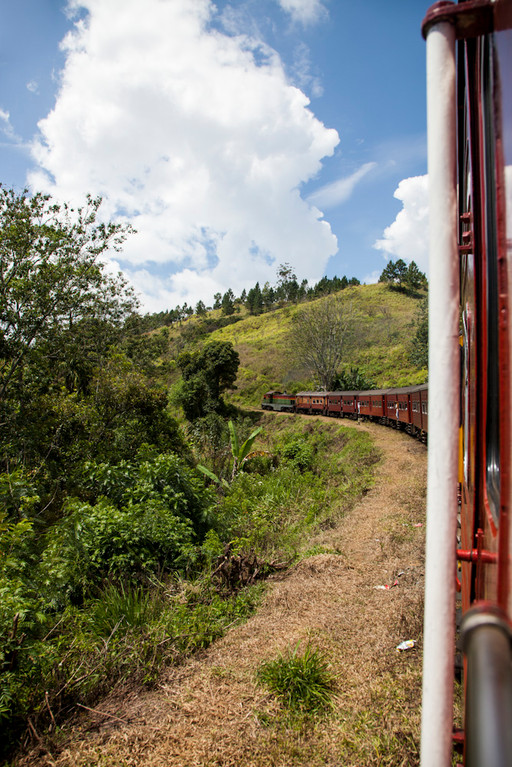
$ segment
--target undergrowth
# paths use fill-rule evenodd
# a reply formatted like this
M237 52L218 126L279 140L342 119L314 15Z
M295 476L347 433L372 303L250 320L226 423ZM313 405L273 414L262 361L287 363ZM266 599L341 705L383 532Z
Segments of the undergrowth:
M248 618L258 604L264 585L255 582L250 573L244 584L223 583L215 573L220 557L251 560L260 579L276 565L283 566L307 555L311 538L318 529L333 524L372 483L372 471L377 457L368 435L339 425L265 415L256 447L259 454L228 486L204 488L204 479L170 460L155 462L142 478L128 462L105 473L100 465L91 481L91 504L75 505L73 514L57 526L39 560L31 563L30 572L22 569L23 541L31 526L6 528L3 536L10 547L10 559L3 559L0 586L7 583L16 602L0 627L6 640L0 659L0 720L4 731L3 752L20 739L27 744L55 732L77 706L92 706L99 697L120 684L154 685L165 665L176 664L224 634L229 627ZM327 668L317 652L307 647L304 653L290 656L297 681L297 705L305 709L327 703L327 692L308 692L315 672L320 680ZM202 504L195 528L180 521L181 508L192 509L199 498ZM169 539L169 525L180 533ZM20 593L11 590L14 577ZM175 486L177 476L185 490ZM17 610L15 622L8 616ZM122 531L114 522L123 521Z

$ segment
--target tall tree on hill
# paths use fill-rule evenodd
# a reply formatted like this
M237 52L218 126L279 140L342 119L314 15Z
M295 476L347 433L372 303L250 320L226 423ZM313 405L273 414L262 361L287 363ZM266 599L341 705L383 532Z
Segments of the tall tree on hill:
M353 311L350 306L338 296L329 296L299 310L292 319L292 327L290 339L290 348L293 355L299 364L305 364L324 390L330 390L342 360L351 334L351 325L353 318Z
M228 289L225 293L222 298L222 302L221 306L223 314L227 316L231 315L235 312L234 299L235 297L232 289Z
M177 358L177 363L182 373L183 383L179 397L179 401L183 408L186 418L191 421L201 418L212 412L222 413L225 408L221 395L226 390L234 387L240 362L238 353L234 349L230 342L209 342L202 350L191 352L184 352Z
M247 295L246 304L247 308L251 314L258 315L262 313L263 309L263 301L262 292L259 285L258 281L255 286L248 291Z

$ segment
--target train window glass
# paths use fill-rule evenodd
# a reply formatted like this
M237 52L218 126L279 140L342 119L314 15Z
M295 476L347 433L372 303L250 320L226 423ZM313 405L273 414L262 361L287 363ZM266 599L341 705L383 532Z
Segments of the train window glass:
M428 414L427 405L427 403L423 402L422 403L421 410L422 414Z
M498 251L496 217L496 176L495 163L496 153L494 127L495 123L494 100L494 47L493 36L489 35L482 42L482 69L481 73L484 171L484 203L485 239L487 262L487 292L486 299L487 329L487 389L485 442L486 446L486 493L492 515L495 521L499 519L500 492L500 450L499 385L499 336Z

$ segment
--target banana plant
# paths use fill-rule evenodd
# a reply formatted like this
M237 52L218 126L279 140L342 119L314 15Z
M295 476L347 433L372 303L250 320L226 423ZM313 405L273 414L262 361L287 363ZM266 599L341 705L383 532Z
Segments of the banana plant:
M233 421L229 420L228 425L230 436L230 442L233 459L233 463L230 481L232 482L240 471L246 462L257 455L263 455L267 452L260 450L252 451L251 449L258 434L262 431L262 427L256 428L244 442L240 446ZM226 479L220 478L213 472L199 463L197 467L200 471L215 482L220 486L225 488L229 488L230 484Z
M244 464L249 460L256 455L262 455L266 451L251 451L252 446L257 436L262 430L261 426L254 430L249 437L245 440L240 447L235 428L231 419L228 423L230 434L231 449L233 458L233 464L231 478L231 482L241 470Z

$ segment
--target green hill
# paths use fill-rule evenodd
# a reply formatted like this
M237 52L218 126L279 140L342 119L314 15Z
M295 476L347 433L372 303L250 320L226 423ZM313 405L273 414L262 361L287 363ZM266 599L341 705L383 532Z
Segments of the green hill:
M425 368L420 370L411 363L408 356L414 330L411 326L419 307L419 299L391 289L382 283L347 288L338 294L354 316L355 337L347 349L341 368L355 367L378 388L410 385L424 382L428 376ZM315 382L300 360L293 359L288 348L293 316L304 304L286 306L280 309L256 316L249 315L208 335L208 340L231 341L241 357L237 382L237 388L231 399L238 404L258 404L263 392L273 387L293 391L315 387ZM185 323L180 345L183 349L183 338L192 338L192 326ZM188 323L197 323L196 317ZM327 300L321 297L318 302Z

